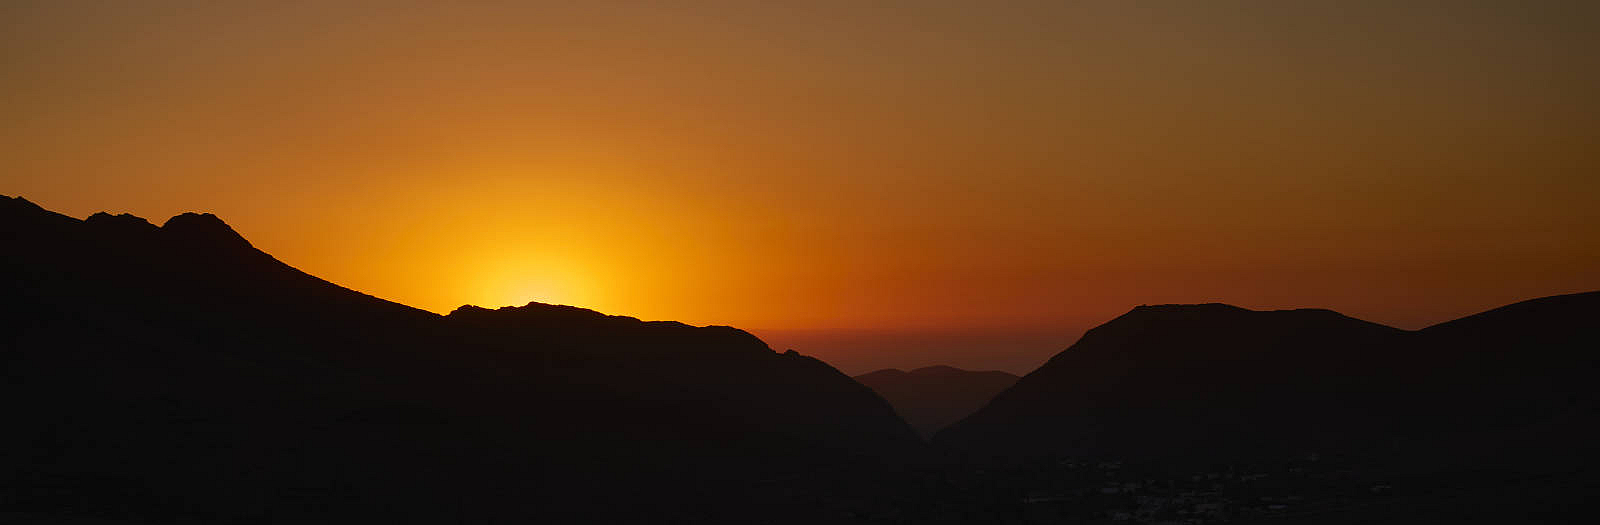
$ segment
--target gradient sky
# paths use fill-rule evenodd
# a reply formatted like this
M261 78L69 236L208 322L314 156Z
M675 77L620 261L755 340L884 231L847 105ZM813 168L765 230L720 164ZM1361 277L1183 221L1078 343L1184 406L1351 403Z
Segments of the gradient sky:
M1026 373L1089 328L1139 304L1220 301L1253 308L1322 307L1410 329L1522 299L1600 287L1600 2L855 2L12 2L0 5L0 191L79 218L103 209L161 220L183 211L214 211L261 248L289 264L348 287L440 313L462 304L565 303L649 319L733 325L830 362L849 373L940 364Z

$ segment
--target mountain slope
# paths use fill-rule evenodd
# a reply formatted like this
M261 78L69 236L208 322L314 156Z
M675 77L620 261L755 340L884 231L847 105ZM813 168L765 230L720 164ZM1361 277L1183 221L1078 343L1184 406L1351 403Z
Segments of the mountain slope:
M1224 518L1277 523L1496 523L1517 522L1580 523L1587 512L1578 506L1596 483L1600 397L1592 386L1600 346L1593 320L1600 317L1600 293L1582 293L1526 301L1416 331L1395 330L1319 310L1260 312L1223 305L1175 305L1137 308L1093 330L972 416L936 434L934 443L977 468L973 483L1005 493L1036 494L1034 509L1048 515L1099 518L1104 510L1121 508L1139 522L1161 522L1162 502L1177 498L1203 503Z
M136 216L97 214L81 221L44 210L18 197L0 199L0 300L5 322L0 334L1 393L11 429L0 441L0 485L14 510L54 512L64 509L141 522L318 519L427 523L587 516L621 520L728 520L753 506L770 506L799 523L818 511L799 502L840 482L874 483L872 474L837 474L917 452L921 444L888 405L868 390L820 361L793 353L779 354L741 330L638 320L543 304L496 310L465 307L445 317L372 297L309 276L256 249L214 215L183 214L158 227ZM785 490L756 490L753 480L784 480ZM611 505L619 493L629 494L627 505ZM806 478L816 472L833 472L827 480Z
M1143 306L1087 332L1077 343L1022 379L979 412L938 434L937 443L967 450L1003 451L1008 454L1129 455L1189 456L1203 451L1222 454L1260 451L1258 447L1316 447L1354 419L1365 418L1368 405L1393 384L1372 393L1359 388L1375 370L1368 365L1383 360L1406 333L1321 310L1257 312L1220 304Z
M1365 322L1324 310L1254 311L1220 304L1143 306L1096 328L972 416L937 434L936 444L979 456L1084 456L1150 460L1283 458L1319 450L1433 456L1435 460L1529 460L1539 439L1513 439L1520 435L1542 435L1546 445L1573 444L1592 435L1578 430L1593 420L1594 394L1584 385L1595 369L1595 334L1589 326L1600 310L1600 294L1590 293L1528 301L1412 333ZM1577 449L1564 445L1544 450L1569 456Z
M1015 375L999 371L969 371L946 366L930 366L906 372L898 369L887 369L856 376L857 381L869 387L887 400L901 417L926 439L931 438L936 431L971 414L983 406L997 394L1013 385L1019 378Z
M1436 397L1430 399L1442 422L1460 430L1443 449L1459 455L1471 454L1483 461L1536 462L1561 468L1596 460L1597 417L1600 413L1600 392L1591 385L1600 372L1600 331L1595 328L1600 315L1600 291L1547 297L1520 302L1426 328L1417 333L1424 343L1418 347L1437 368L1433 373Z

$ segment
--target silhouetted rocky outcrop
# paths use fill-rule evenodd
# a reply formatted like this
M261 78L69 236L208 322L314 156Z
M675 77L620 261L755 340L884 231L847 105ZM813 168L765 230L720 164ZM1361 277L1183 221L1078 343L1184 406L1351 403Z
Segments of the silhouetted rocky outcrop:
M0 301L5 320L0 342L5 381L0 389L8 430L0 440L5 510L84 514L142 522L275 522L301 519L401 523L498 523L543 518L591 521L742 521L753 507L783 521L806 522L838 512L811 503L840 483L875 483L873 476L922 447L910 429L871 391L820 361L794 353L776 353L755 337L737 329L642 321L569 307L538 304L494 310L465 306L445 317L355 292L298 271L262 252L212 214L182 214L157 227L138 217L100 213L82 221L47 211L18 197L0 199Z
M936 431L975 412L1000 392L1011 386L1018 380L1018 376L1003 371L969 371L947 366L929 366L908 372L897 369L887 369L856 376L857 381L871 388L888 401L906 422L925 438L931 438Z

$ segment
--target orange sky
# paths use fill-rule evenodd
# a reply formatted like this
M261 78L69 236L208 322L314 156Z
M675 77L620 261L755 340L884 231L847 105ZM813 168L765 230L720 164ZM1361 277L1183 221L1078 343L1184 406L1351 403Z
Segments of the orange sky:
M216 212L261 248L308 272L368 293L439 312L464 304L566 303L645 318L738 326L856 373L880 367L946 364L1026 372L1090 327L1141 303L1222 301L1249 307L1325 307L1396 326L1417 327L1519 299L1600 288L1600 3L1452 2L1448 11L1362 2L1079 3L920 2L863 7L861 2L582 2L584 8L526 2L430 3L285 2L85 3L5 2L0 11L0 190L80 218L101 209L160 219L187 210Z

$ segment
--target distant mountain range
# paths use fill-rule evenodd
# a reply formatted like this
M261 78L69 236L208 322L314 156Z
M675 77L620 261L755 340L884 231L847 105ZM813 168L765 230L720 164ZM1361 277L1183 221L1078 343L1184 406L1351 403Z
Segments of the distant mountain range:
M924 437L930 439L936 431L975 412L986 404L997 394L1013 385L1020 377L1003 371L971 371L945 366L930 366L908 372L897 369L886 369L856 376L857 381L871 388L889 401L899 415Z
M1096 328L968 418L939 432L934 443L978 458L1093 457L1163 462L1252 460L1333 453L1357 453L1421 466L1465 462L1533 468L1571 466L1593 459L1600 396L1592 385L1600 358L1600 291L1530 300L1416 331L1399 330L1322 310L1255 311L1221 304L1142 306Z
M1224 494L1182 471L1232 477L1235 466L1334 456L1356 458L1313 476L1296 464L1276 470L1289 488L1359 483L1363 495L1404 474L1429 491L1452 473L1471 469L1478 492L1439 490L1404 505L1353 500L1341 487L1312 498L1351 517L1413 523L1506 487L1535 487L1485 503L1499 514L1454 513L1499 521L1588 494L1596 461L1600 291L1535 299L1411 332L1320 310L1255 311L1221 304L1142 306L1087 332L1079 341L1024 377L943 367L879 371L851 379L821 361L792 352L777 353L751 334L732 328L653 322L542 303L494 309L465 306L442 316L353 291L301 272L260 251L214 215L187 213L157 226L139 217L99 213L82 220L50 212L20 198L0 197L0 400L7 431L0 434L0 522L23 516L90 517L124 523L521 523L525 522L740 523L1048 522L1051 515L1103 520L1140 501L1119 491L1135 485L1210 494L1213 514L1264 488L1244 483ZM1150 468L1119 471L1122 460Z
M256 249L216 216L184 213L157 226L135 216L99 214L80 220L50 212L20 198L0 198L0 301L5 321L0 340L5 380L0 389L7 430L0 439L0 478L9 508L79 511L139 521L206 521L206 515L266 521L332 516L387 523L476 523L516 517L669 521L740 520L743 510L756 505L800 523L830 510L811 504L804 492L873 481L876 463L920 453L925 446L874 392L818 360L792 352L778 353L740 329L641 321L572 307L538 304L492 310L467 306L443 316L368 296L305 274ZM786 493L758 488L761 480L785 480Z

